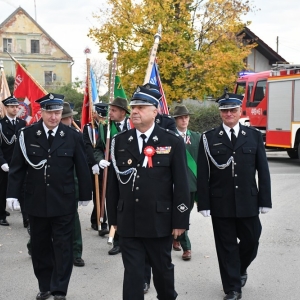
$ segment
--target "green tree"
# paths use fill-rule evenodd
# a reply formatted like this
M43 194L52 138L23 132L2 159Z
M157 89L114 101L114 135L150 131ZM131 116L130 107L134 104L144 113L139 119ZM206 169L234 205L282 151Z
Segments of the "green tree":
M243 59L249 54L251 46L243 44L241 38L236 35L245 25L241 20L242 16L247 14L251 9L249 0L198 0L194 1L178 0L153 1L149 0L136 1L132 0L108 0L110 7L106 9L100 9L100 13L93 16L99 23L99 27L90 28L89 35L98 45L100 52L107 52L109 61L112 57L113 42L117 42L119 51L118 60L118 73L121 77L123 85L128 94L132 94L137 85L142 85L149 57L149 52L153 44L153 38L161 22L163 28L162 39L159 45L157 55L161 78L168 101L190 98L195 99L202 99L204 95L217 95L221 94L225 86L231 87L236 79L237 72L244 68Z

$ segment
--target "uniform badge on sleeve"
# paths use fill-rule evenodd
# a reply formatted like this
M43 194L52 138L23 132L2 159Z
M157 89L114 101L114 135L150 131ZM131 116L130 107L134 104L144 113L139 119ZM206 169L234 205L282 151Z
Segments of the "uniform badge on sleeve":
M188 207L183 203L179 205L178 204L177 209L182 213L183 213L188 210Z

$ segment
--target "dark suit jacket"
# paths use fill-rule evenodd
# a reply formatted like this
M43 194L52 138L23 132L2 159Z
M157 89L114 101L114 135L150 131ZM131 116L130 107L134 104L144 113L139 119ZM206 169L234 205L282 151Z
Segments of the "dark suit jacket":
M156 118L155 119L156 124L165 129L168 129L174 131L172 132L176 132L176 124L175 120L172 116L165 114L157 114Z
M203 133L200 143L198 158L198 211L205 210L210 210L213 217L250 217L258 215L259 211L259 207L272 207L271 200L271 194L270 175L263 141L261 133L256 129L251 127L247 127L240 124L240 130L234 148L222 126ZM204 134L206 135L210 152L212 156L218 164L225 164L232 155L234 158L234 172L231 164L226 168L222 170L216 167L206 155L204 150L203 139ZM256 181L256 171L258 175L258 187Z
M133 177L127 184L123 184L118 181L114 167L110 167L108 182L107 197L108 219L111 225L117 225L119 235L125 237L140 237L151 238L162 237L171 235L172 229L188 229L189 225L189 210L182 212L178 208L189 207L189 191L187 179L187 173L185 147L182 138L170 131L165 130L156 125L151 135L148 140L147 145L154 148L167 146L171 147L170 152L165 154L161 154L155 153L152 159L154 168L142 167L144 155L139 153L138 143L135 128L119 134L115 137L115 147L114 151L117 165L120 171L127 170L132 167L138 169L133 188ZM121 176L122 181L127 181L130 175Z
M13 135L17 135L17 132L22 128L26 126L26 122L20 118L16 118L16 125L14 129L14 127L6 116L2 119L0 119L0 121L2 128L2 132L9 141L12 139ZM7 144L1 136L1 132L0 135L0 166L6 163L10 165L11 160L15 143L15 142L10 145Z
M83 142L81 133L70 127L64 125L60 123L50 150L46 135L41 121L23 129L25 145L28 158L33 164L37 164L42 160L47 159L46 167L36 170L26 162L20 147L19 138L16 144L13 155L10 167L8 181L7 198L19 198L23 181L26 175L25 202L25 211L30 215L40 217L49 217L62 216L76 212L74 172L74 166L78 177L79 193L79 199L83 201L92 199L92 185Z

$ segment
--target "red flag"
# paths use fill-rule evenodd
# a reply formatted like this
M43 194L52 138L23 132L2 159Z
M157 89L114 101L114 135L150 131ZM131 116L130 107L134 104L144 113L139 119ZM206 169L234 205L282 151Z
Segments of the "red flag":
M91 122L92 116L90 116L90 108L89 93L89 89L88 78L87 76L86 83L86 84L84 96L82 109L81 124L81 129L83 130L84 125L90 122Z
M19 111L18 116L26 121L28 125L38 121L41 117L40 105L34 101L40 98L47 94L46 90L36 82L32 76L27 72L25 68L20 65L16 60L16 74L14 88L14 96L17 98L25 98L23 102L20 102L21 109Z

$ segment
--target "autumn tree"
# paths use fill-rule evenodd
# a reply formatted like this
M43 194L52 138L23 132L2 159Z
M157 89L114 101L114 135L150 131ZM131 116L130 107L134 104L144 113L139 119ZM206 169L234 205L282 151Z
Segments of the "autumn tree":
M160 0L156 1L148 0L135 1L131 0L108 0L109 7L101 9L99 13L94 15L98 22L98 26L90 29L89 36L98 44L100 52L108 53L108 61L112 58L113 43L117 42L119 50L118 61L118 71L122 78L122 83L128 95L132 94L136 86L143 83L150 50L153 45L153 39L159 24L163 26L162 37L158 49L157 57L162 82L168 101L172 101L186 98L201 99L206 95L217 95L221 94L225 86L231 87L236 78L238 72L244 68L243 59L249 55L251 46L243 44L241 38L237 37L237 33L241 31L245 25L240 18L245 15L253 8L247 0L198 0L194 1L180 0Z

